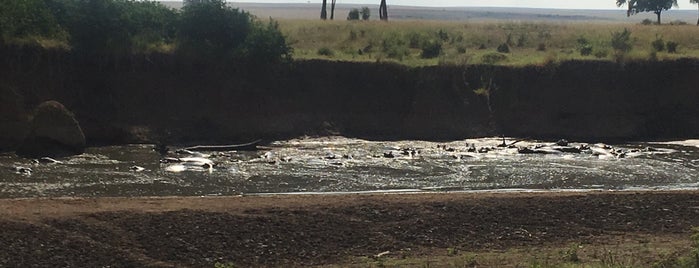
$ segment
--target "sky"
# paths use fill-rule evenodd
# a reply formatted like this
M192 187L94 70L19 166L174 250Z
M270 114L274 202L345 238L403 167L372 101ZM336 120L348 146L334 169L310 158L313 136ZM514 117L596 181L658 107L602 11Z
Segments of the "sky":
M624 9L616 6L614 0L561 0L557 1L547 0L387 0L388 5L396 5L419 6L446 7L453 7L457 6L466 7L470 6L491 7L515 7L538 8L575 9ZM320 3L320 0L241 0L237 1L231 0L227 2L246 2L269 3ZM380 0L337 0L337 3L370 4L379 4ZM696 9L697 6L689 3L689 0L678 0L680 9Z

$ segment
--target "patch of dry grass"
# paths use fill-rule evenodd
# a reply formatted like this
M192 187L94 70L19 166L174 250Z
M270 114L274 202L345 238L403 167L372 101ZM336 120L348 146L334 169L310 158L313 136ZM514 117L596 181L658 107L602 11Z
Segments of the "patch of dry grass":
M350 61L394 61L413 66L444 64L482 63L484 54L496 53L496 48L506 42L510 49L510 53L505 53L506 59L497 63L505 65L517 65L540 64L556 60L589 59L614 60L614 52L610 43L612 33L622 31L625 27L632 32L633 49L627 56L633 59L651 59L651 43L658 38L679 43L678 53L656 52L655 59L670 59L686 57L699 57L699 27L691 25L660 25L580 23L508 22L480 22L426 21L392 21L387 23L378 21L355 21L281 20L280 25L283 32L288 38L294 49L294 57L298 59L324 59ZM421 55L420 42L437 41L442 43L442 52L439 57L423 59ZM387 40L399 40L407 51L406 55L398 57L390 57L383 47ZM580 55L577 41L581 37L587 39L593 47L593 54L586 56ZM331 56L318 54L320 48L333 51Z

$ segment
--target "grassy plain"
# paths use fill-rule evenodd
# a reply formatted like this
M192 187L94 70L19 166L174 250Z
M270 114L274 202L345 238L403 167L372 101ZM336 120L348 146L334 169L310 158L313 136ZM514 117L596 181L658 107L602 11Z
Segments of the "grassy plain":
M348 21L291 20L281 19L279 25L294 49L294 59L322 59L348 61L392 61L411 66L422 66L442 64L465 64L492 63L506 65L518 65L542 64L565 60L616 60L614 49L611 44L612 34L627 29L631 31L632 50L625 55L626 59L673 59L687 57L699 58L699 27L692 25L649 25L618 23L580 22L473 22L441 21L392 21L387 23L378 21ZM671 42L677 42L677 52L669 53L666 48L661 51L655 51L651 44L658 39L662 39L664 44ZM442 44L439 56L426 58L421 55L426 44ZM589 55L581 55L579 39L585 38L593 49ZM498 53L497 47L508 43L509 53Z

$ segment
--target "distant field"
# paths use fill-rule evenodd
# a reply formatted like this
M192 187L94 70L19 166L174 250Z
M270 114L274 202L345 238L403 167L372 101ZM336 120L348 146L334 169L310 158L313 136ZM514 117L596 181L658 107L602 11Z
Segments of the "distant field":
M637 23L644 19L655 19L655 15L651 13L627 17L624 8L612 10L575 10L553 9L517 8L469 7L436 8L432 7L389 6L389 16L391 20L442 20L475 22L476 21L513 21L582 22L602 22ZM312 4L282 4L242 3L230 2L229 4L249 12L260 18L289 19L318 19L320 12L320 5L316 3ZM693 24L697 21L697 11L689 10L671 10L662 14L665 21L683 21ZM378 5L343 4L339 3L336 7L336 20L345 20L350 9L366 6L371 9L373 20L378 20ZM182 1L165 1L164 4L179 9L182 5Z
M634 48L623 57L633 59L671 59L685 57L699 57L699 27L695 26L697 11L672 10L663 14L664 26L640 25L643 19L655 20L654 14L643 14L627 17L624 10L577 10L479 7L471 8L441 8L389 6L390 22L386 23L376 20L378 6L369 6L374 14L370 21L346 21L348 11L361 5L338 4L334 21L322 21L318 19L320 8L318 4L284 4L230 3L262 19L272 18L278 20L283 31L294 48L294 59L322 59L352 61L393 61L412 66L420 66L442 64L489 63L508 65L540 64L555 61L578 59L601 60L618 60L611 45L611 34L628 29L632 32L630 42ZM668 41L678 43L678 53L668 53L666 49L653 52L651 44L661 38L664 46ZM423 49L430 45L434 51L436 44L441 46L437 55L423 55ZM581 55L581 38L588 41L589 55ZM509 53L497 53L497 47L508 43ZM180 8L181 2L167 2L171 7Z
M636 24L579 22L575 23L533 22L467 22L445 21L394 21L387 23L377 21L355 22L344 21L292 20L280 20L280 26L294 48L294 57L298 59L321 59L363 61L394 61L413 66L444 64L489 63L508 65L517 65L540 64L556 61L578 59L601 60L616 60L615 51L611 45L612 33L622 31L626 28L631 31L631 38L629 42L634 48L624 57L632 59L669 59L687 57L699 57L699 27L692 25L644 25ZM678 44L677 53L668 53L666 48L661 51L653 51L651 43L660 39L664 45L672 41ZM427 44L441 43L441 53L437 56L427 58L423 57L423 49ZM589 55L581 55L581 39L587 40L589 48ZM496 48L508 43L509 53L498 53Z

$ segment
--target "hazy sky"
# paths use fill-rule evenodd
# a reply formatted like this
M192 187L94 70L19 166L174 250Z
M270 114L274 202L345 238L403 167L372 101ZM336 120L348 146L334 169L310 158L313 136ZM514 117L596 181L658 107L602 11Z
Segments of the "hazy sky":
M623 9L616 7L615 0L561 0L557 1L547 0L387 0L388 5L398 5L421 6L471 6L494 7L519 7L542 8L579 9ZM234 1L228 0L228 2L247 2L270 3L320 3L320 0L250 0ZM378 5L380 0L337 0L338 3L374 4ZM689 0L678 0L680 9L697 9L696 5L689 3Z

